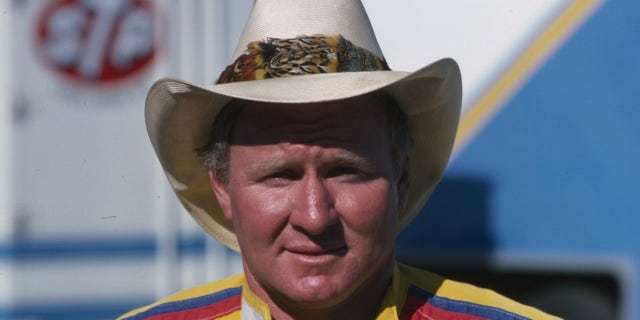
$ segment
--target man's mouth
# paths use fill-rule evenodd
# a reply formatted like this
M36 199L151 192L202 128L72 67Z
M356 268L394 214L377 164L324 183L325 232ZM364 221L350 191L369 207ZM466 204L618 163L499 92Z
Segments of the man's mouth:
M341 257L345 255L347 251L347 247L343 245L341 246L333 246L325 248L316 246L294 246L288 247L284 250L292 255L296 259L306 263L316 264L321 263L325 263Z

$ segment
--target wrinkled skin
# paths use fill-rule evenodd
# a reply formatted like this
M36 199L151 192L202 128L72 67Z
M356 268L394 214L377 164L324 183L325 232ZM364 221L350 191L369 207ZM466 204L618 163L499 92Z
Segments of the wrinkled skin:
M366 97L321 104L287 105L249 103L239 115L231 139L229 180L227 184L217 180L215 174L210 174L215 194L226 217L232 220L239 242L248 283L251 289L268 304L275 319L297 318L350 319L374 317L391 278L393 269L393 251L399 215L405 205L408 189L408 159L400 173L394 173L385 112L382 103Z

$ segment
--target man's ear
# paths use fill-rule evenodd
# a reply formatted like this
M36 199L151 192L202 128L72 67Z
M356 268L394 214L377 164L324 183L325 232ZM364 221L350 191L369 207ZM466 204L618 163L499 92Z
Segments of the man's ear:
M410 185L410 161L409 156L406 156L403 161L399 176L396 183L397 193L398 208L401 215L403 214L406 208L408 201Z
M229 220L231 220L232 214L229 195L228 193L226 184L222 181L221 181L219 176L210 169L208 173L209 177L211 186L213 190L214 196L215 196L220 207L223 212L224 216Z

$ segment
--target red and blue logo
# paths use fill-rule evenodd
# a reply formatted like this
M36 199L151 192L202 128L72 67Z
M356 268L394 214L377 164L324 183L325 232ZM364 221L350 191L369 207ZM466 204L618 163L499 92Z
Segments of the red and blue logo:
M154 11L149 0L53 0L44 6L38 17L35 38L38 53L46 65L56 73L73 82L95 84L117 83L134 76L149 68L156 55L156 43L154 33Z

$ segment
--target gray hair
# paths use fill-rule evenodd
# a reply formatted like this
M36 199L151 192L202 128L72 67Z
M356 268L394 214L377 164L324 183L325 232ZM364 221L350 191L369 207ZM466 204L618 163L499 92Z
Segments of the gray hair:
M210 142L195 151L203 158L205 168L215 174L218 179L226 185L229 181L230 142L237 119L247 102L243 100L233 100L223 107L223 108L217 116L213 123Z
M211 171L226 185L229 181L230 142L237 119L247 102L243 100L233 100L226 105L216 118L213 124L210 143L196 150L196 152L203 158L205 168ZM382 91L377 91L372 93L373 99L380 99L384 102L387 118L388 135L391 148L393 164L393 171L395 178L400 176L404 160L413 150L413 143L405 115L393 97Z

